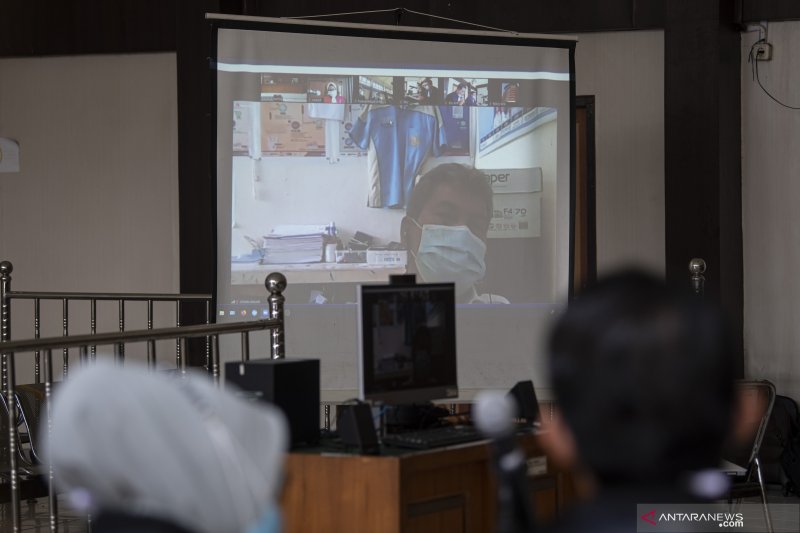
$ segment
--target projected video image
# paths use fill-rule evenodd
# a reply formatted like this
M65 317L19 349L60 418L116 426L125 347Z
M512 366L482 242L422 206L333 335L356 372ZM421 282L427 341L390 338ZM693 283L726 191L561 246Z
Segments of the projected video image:
M448 78L446 82L449 91L445 98L445 103L452 105L465 106L488 105L488 79L466 78Z
M502 106L507 107L511 106L534 107L540 105L533 84L530 80L502 79L493 79L488 81L487 92L487 105L492 106Z
M404 90L405 100L411 104L430 105L437 105L442 103L442 93L440 89L440 82L438 78L424 77L404 77Z
M307 102L305 77L290 74L261 74L261 101L284 102Z
M322 401L339 403L356 396L399 403L454 397L470 402L482 390L507 390L521 379L534 379L539 397L549 399L546 334L566 302L574 280L572 211L574 119L574 39L498 33L489 40L485 35L431 28L381 32L359 25L308 25L286 20L242 21L224 19L215 34L217 40L214 82L216 141L213 173L216 178L216 320L227 322L269 317L270 304L264 278L273 271L285 275L286 356L319 359ZM429 289L423 285L387 285L391 274L414 274L418 283L448 282L443 331L432 319L391 311L401 305L387 295ZM268 357L273 337L267 332L250 335L250 357ZM239 338L220 336L220 354L229 361L239 357ZM384 301L379 324L368 322L374 313L364 305ZM433 337L446 333L450 347L437 352ZM437 367L445 378L435 385L422 377L437 375ZM374 340L380 347L371 355Z
M324 153L325 145L325 134L324 123L314 118L306 112L307 104L267 102L260 105L261 125L261 152L265 155L279 154L286 155L319 155Z
M393 77L389 76L357 76L355 81L357 84L357 96L355 101L362 103L383 104L389 104L394 102L394 94Z
M520 87L519 82L510 81L501 83L501 103L506 104L517 104L520 100L519 91L520 93Z
M307 91L308 97L308 102L317 103L324 103L343 104L348 102L352 102L352 78L338 78L328 77L326 78L309 78Z
M308 286L303 300L314 303L353 301L330 286L386 281L391 274L413 273L426 282L455 282L459 303L501 304L534 300L543 289L527 280L533 270L551 288L556 171L557 115L555 108L488 104L491 88L518 87L513 81L471 77L400 76L328 76L321 74L295 78L265 75L261 79L262 99L265 84L287 99L280 101L234 101L232 179L231 284L235 286L262 285L267 272L282 271L293 287ZM393 354L382 363L387 372L412 372L404 354ZM395 81L402 82L404 103L393 104ZM505 261L505 257L522 252L526 262ZM289 102L290 95L302 95L306 102ZM440 105L424 105L441 97Z

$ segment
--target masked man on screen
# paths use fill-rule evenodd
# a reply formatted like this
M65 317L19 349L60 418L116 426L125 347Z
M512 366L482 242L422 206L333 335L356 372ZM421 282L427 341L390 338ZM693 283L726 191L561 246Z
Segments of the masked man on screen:
M482 303L505 304L510 302L504 297L487 293L479 294L474 285L485 276L486 238L492 213L492 190L483 173L467 166L454 163L438 165L421 177L413 190L401 226L401 240L410 254L407 272L418 274L420 282L454 282L456 286L456 301L462 303Z

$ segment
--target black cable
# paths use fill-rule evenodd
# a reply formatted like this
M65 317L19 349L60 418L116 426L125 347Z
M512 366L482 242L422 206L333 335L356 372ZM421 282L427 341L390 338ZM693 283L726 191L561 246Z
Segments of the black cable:
M800 107L791 106L782 102L770 93L764 86L760 80L758 65L759 60L754 55L754 51L757 45L762 43L766 43L766 40L762 38L755 42L751 47L747 61L752 63L752 70L754 79L755 79L760 87L768 97L780 105L789 109L796 110L800 110Z

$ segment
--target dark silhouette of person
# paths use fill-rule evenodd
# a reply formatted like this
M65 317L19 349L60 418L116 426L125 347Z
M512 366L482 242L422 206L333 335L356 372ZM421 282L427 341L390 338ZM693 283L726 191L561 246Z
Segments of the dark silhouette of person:
M640 271L627 271L607 278L581 293L557 321L549 339L550 375L559 411L542 434L542 442L551 459L576 473L588 501L567 513L554 531L635 532L641 517L636 504L655 503L699 503L719 499L727 490L727 477L717 470L732 418L734 394L733 348L721 313L712 305L689 294L670 290L663 281Z

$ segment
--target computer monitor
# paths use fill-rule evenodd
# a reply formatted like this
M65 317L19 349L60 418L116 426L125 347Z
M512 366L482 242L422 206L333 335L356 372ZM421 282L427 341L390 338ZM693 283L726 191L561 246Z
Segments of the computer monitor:
M359 346L360 350L359 365L360 398L397 405L422 403L437 399L458 397L456 352L454 283L436 284L410 284L364 285L359 288Z

